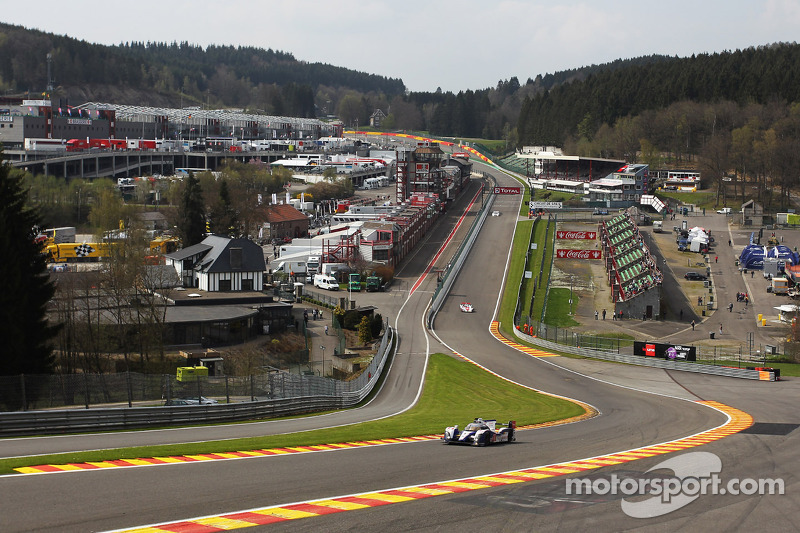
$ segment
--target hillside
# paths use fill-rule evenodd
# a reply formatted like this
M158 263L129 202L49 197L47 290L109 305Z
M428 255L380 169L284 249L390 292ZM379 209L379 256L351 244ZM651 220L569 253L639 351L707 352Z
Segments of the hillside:
M38 96L47 86L47 55L52 56L52 75L55 87L53 97L68 97L71 103L78 104L88 100L175 106L195 104L256 108L272 114L300 116L314 116L315 95L321 90L330 92L328 100L338 91L354 91L360 93L378 93L390 96L403 93L406 89L402 81L325 64L298 61L289 53L250 47L212 46L205 48L187 43L126 43L115 46L93 44L72 38L0 23L0 90L4 93L27 93Z

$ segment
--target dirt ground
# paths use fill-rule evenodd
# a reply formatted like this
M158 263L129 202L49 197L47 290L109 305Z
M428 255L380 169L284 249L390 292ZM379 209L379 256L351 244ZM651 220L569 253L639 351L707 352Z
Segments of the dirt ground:
M607 276L604 260L575 260L555 259L551 280L552 286L569 288L571 283L580 298L573 318L582 324L573 329L588 333L599 333L617 330L621 333L636 333L625 330L622 323L618 324L610 318L614 305L611 299L611 291ZM704 274L706 264L702 255L693 253L677 251L672 231L654 235L655 244L666 260L668 268L663 270L672 270L685 298L680 295L672 295L666 302L666 320L679 320L680 309L684 309L683 318L688 325L696 313L699 322L701 307L697 305L697 298L702 296L704 306L707 302L709 294L702 282L690 282L683 279L688 260L693 269ZM600 249L600 240L558 240L555 248L570 249ZM558 230L597 231L598 226L597 222L588 223L572 221L559 224ZM596 309L601 316L604 308L607 312L606 323L596 322L594 316ZM669 301L673 301L672 306L677 309L669 309ZM702 266L693 264L702 261Z

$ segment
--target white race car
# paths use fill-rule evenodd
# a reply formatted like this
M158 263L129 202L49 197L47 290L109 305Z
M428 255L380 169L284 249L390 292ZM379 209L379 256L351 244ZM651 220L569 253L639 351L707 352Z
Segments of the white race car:
M468 424L463 430L459 430L458 426L446 427L443 437L444 444L467 444L477 446L483 446L495 443L511 442L516 440L515 430L516 428L516 421L510 421L506 427L497 427L497 420L484 420L480 418L476 418L473 422Z
M473 305L467 302L463 302L461 303L460 304L460 309L462 312L471 313L474 311Z

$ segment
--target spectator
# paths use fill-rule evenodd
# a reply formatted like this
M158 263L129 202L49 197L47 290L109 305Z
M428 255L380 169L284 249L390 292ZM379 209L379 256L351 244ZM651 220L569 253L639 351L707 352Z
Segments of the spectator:
M602 319L605 320L606 318L606 311L604 308L602 311Z
M696 321L692 320L691 325L693 332L695 329L695 322Z

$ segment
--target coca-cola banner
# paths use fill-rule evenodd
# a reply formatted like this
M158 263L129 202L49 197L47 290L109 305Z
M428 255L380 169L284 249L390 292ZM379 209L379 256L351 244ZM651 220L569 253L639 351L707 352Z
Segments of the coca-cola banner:
M595 240L597 236L597 232L593 231L556 231L556 239L563 240Z
M556 258L563 259L602 259L602 252L598 250L563 249L556 249Z

